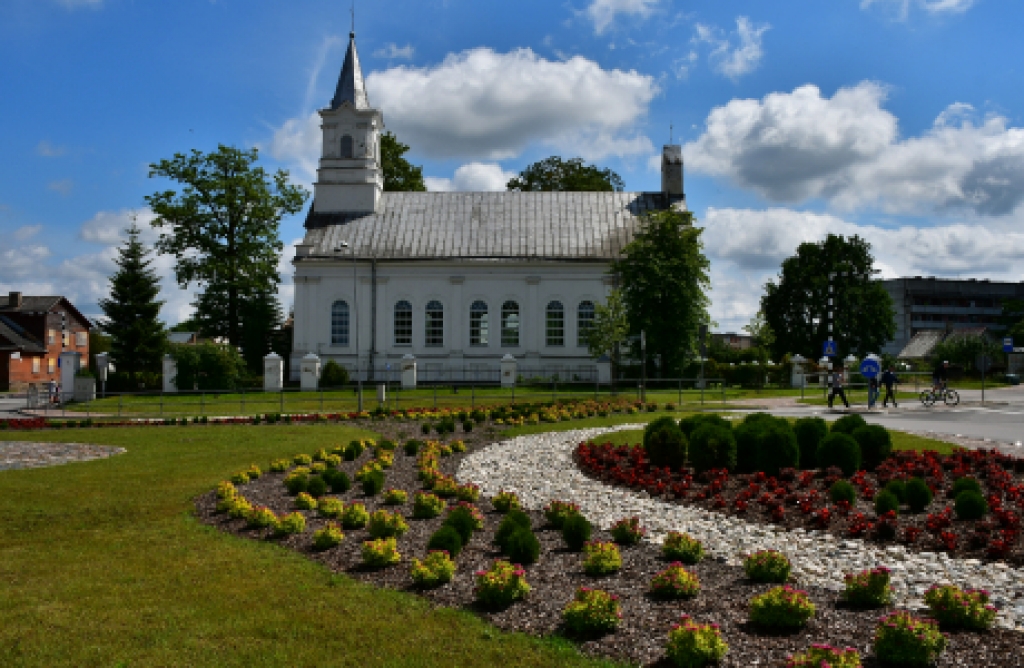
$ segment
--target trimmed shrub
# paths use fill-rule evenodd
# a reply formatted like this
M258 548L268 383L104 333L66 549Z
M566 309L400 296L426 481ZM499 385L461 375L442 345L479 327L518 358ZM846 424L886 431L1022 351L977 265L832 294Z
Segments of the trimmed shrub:
M753 623L768 628L790 629L803 627L813 616L817 609L805 592L788 586L774 588L763 594L753 598L750 603L750 618Z
M899 500L893 493L887 490L882 490L875 495L874 502L874 507L877 515L881 516L888 512L893 512L898 514L899 508Z
M514 532L521 528L531 529L531 521L528 515L524 512L518 509L513 509L503 519L498 528L495 534L494 542L500 548L502 552L506 552L507 538Z
M455 528L446 525L441 527L430 536L427 545L428 550L446 551L453 558L457 558L464 544L460 534Z
M745 557L744 568L747 577L756 582L773 583L784 583L790 578L791 564L788 558L780 552L773 550L763 550Z
M298 494L306 491L309 479L307 475L303 473L294 473L294 472L284 479L284 485L289 494L296 497Z
M529 593L530 588L525 578L525 572L521 567L502 560L497 560L489 569L477 571L475 592L478 602L487 607L494 608L501 608L506 607L515 601L523 598Z
M848 480L838 480L829 488L829 497L833 503L838 503L842 501L846 501L852 505L856 500L856 489Z
M348 504L342 512L341 517L342 526L347 530L357 529L365 527L369 519L369 514L362 503L356 503Z
M407 492L401 489L391 488L386 491L384 495L384 503L387 505L401 505L407 503Z
M750 473L756 470L758 459L757 455L760 437L765 425L763 420L759 419L751 422L745 421L736 427L733 431L736 447L736 462L735 471L742 473Z
M705 555L701 541L683 533L672 531L666 537L662 547L662 553L665 558L691 565L700 562Z
M339 494L345 493L350 490L352 485L351 480L345 471L335 470L323 476L330 486L332 493Z
M625 518L617 522L611 527L610 532L615 542L621 545L634 545L638 544L647 531L640 526L639 517L634 516L630 518Z
M860 656L856 649L847 647L842 649L822 644L816 644L803 653L791 655L787 660L786 668L820 668L824 666L830 668L861 668L862 664Z
M415 456L419 451L422 446L422 442L418 440L414 439L408 439L404 445L404 451L406 455L411 456Z
M823 439L819 447L816 458L819 467L824 469L833 466L840 468L845 476L851 476L859 470L861 465L861 456L860 447L856 440L845 433L834 431ZM845 417L860 417L855 415Z
M689 462L698 474L708 470L725 468L732 471L737 469L737 441L731 428L709 423L698 427L693 433L689 449Z
M934 618L944 627L954 629L984 630L990 628L996 617L997 609L989 603L990 599L988 591L971 589L964 590L952 585L934 585L926 591L924 600Z
M958 497L961 492L966 491L973 491L981 494L982 490L981 486L977 479L970 477L963 477L956 480L952 486L951 495L954 498Z
M418 519L429 519L439 516L446 506L446 501L433 494L425 492L417 492L414 497L413 518Z
M317 509L317 502L315 498L306 492L303 492L295 497L295 505L298 509L310 511Z
M464 544L468 543L474 532L478 527L478 519L474 517L472 513L468 508L462 506L458 506L450 509L449 513L444 522L444 526L450 526L458 532Z
M701 427L709 424L729 429L731 431L732 427L731 422L716 414L696 413L683 418L679 422L679 428L689 440L695 431Z
M312 542L313 549L319 551L327 550L340 544L344 540L344 535L337 523L329 522L322 528L313 533Z
M850 435L859 428L867 426L867 422L860 415L854 414L849 414L840 418L833 423L830 431L833 433L840 433Z
M603 591L581 587L577 591L573 599L563 611L563 619L566 629L570 634L581 637L594 637L610 632L617 628L621 618L621 608L617 596L609 594Z
M378 510L371 514L368 524L368 529L369 535L373 538L382 538L399 537L408 531L409 528L402 515L398 512L390 513L384 510Z
M502 490L496 496L492 498L492 505L496 511L503 514L507 513L514 508L516 509L520 508L520 501L518 497L515 493Z
M651 581L650 590L653 596L664 599L674 599L689 598L697 595L700 590L699 580L696 575L685 570L680 562L674 562L667 568L656 575Z
M396 538L390 538L382 538L364 542L361 553L364 564L371 568L381 568L398 563L401 559L401 555L397 550Z
M954 506L958 519L965 520L975 520L980 519L989 513L989 508L988 504L984 497L978 492L971 490L966 490L959 493L956 497Z
M504 541L503 553L509 557L514 563L527 564L535 563L538 559L540 554L540 545L539 541L531 529L524 527L517 527Z
M247 523L249 528L263 529L267 528L276 527L278 519L273 510L265 506L257 506L252 508L247 517Z
M892 441L888 430L879 425L866 425L853 431L852 436L859 444L861 451L863 468L868 471L873 471L892 454Z
M318 498L324 496L327 491L327 484L321 476L311 476L308 480L306 487L306 491L311 497Z
M411 570L411 578L418 587L425 588L432 588L450 582L456 570L456 566L447 552L443 551L431 551L423 562L414 558Z
M929 620L915 618L907 611L897 611L883 617L876 629L874 640L874 651L879 660L890 664L904 666L927 666L932 664L946 648L948 640L939 630L937 623Z
M568 548L572 551L576 552L581 551L590 539L592 532L592 527L590 522L581 514L574 514L565 520L562 527L562 536Z
M817 451L821 442L828 433L828 425L822 418L814 417L805 417L796 421L793 426L800 452L800 468L807 470L817 468Z
M931 504L933 496L931 489L928 486L921 478L912 478L906 484L906 501L912 512L920 513Z
M335 497L325 497L318 501L317 506L317 511L320 516L331 518L339 518L344 510L344 505L342 501Z
M891 603L892 599L892 590L890 584L891 571L884 567L878 567L858 573L849 573L844 576L845 589L843 593L844 600L849 604L861 607L882 607Z
M301 513L293 512L283 517L279 520L275 529L275 535L279 536L284 536L301 533L305 531L306 523L305 517Z
M722 639L720 629L717 624L698 625L688 615L682 614L681 623L673 627L669 634L666 651L669 658L678 668L702 668L719 662L728 653L728 646Z
M618 548L614 543L591 541L586 544L584 548L586 555L583 565L583 569L586 574L592 576L601 576L617 572L621 568L622 562Z
M894 495L901 504L905 503L907 499L906 489L906 485L902 480L896 479L892 479L885 485L884 489Z
M284 459L276 459L270 464L269 471L273 473L279 473L287 471L291 464L290 460Z
M566 519L570 516L579 514L579 508L577 504L565 502L557 500L553 500L545 507L543 511L548 522L556 529L561 529Z
M664 416L649 423L644 431L643 446L652 465L660 467L667 466L677 470L685 466L687 451L687 439L672 416Z
M757 450L757 470L762 471L771 476L777 476L782 468L797 468L799 464L800 451L795 434L787 422L783 420L776 420L765 425L759 436Z
M381 471L369 471L362 477L362 489L364 495L370 497L375 496L380 493L383 489L385 481L385 474Z

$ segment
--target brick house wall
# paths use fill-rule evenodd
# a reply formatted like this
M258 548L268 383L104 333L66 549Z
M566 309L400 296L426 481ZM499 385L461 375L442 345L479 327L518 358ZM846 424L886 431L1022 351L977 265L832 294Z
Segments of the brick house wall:
M63 297L52 297L49 304L45 298L25 297L26 307L21 309L4 308L4 304L0 304L0 314L17 324L44 345L45 353L22 351L19 359L12 359L10 353L4 353L5 361L4 367L0 367L0 379L7 380L8 390L21 391L31 384L44 384L52 380L60 383L58 360L62 351L74 351L81 354L82 367L89 367L89 331L91 324ZM62 313L65 319L66 333L62 336ZM34 310L44 306L46 311Z

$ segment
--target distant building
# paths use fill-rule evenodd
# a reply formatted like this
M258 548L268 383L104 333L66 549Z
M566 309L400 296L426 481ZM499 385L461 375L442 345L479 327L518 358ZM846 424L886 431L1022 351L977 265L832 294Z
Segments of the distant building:
M1009 299L1024 299L1024 282L1014 283L972 279L963 280L928 277L915 277L885 280L881 282L892 298L896 316L896 337L882 348L883 353L899 355L915 336L924 332L930 336L920 338L915 348L924 348L924 338L942 340L946 333L961 331L984 332L997 337L1001 327L999 323L1003 301ZM908 357L919 357L920 350L916 350Z
M711 336L714 341L728 348L735 350L745 350L753 347L753 336L747 334L727 333L712 333Z
M62 351L73 351L81 353L81 365L86 368L89 362L89 332L93 325L66 298L59 296L24 296L19 292L12 292L6 297L0 296L0 391L19 390L30 384L59 380L58 359Z
M198 343L199 337L199 332L189 332L169 331L167 334L167 340L169 344L190 345L194 345Z

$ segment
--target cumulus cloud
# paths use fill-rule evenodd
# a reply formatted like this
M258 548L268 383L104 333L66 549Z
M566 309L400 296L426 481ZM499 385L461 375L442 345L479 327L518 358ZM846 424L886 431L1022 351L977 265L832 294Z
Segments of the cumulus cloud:
M862 237L870 243L882 278L921 275L948 277L969 276L1011 281L1021 281L1020 267L1024 265L1024 233L1013 231L1008 232L977 224L953 223L924 228L907 225L892 228L854 223L837 216L778 208L760 210L724 208L710 208L703 219L705 248L712 263L713 301L712 316L725 328L738 329L756 313L763 284L778 274L782 261L793 255L800 243L822 241L828 233Z
M79 236L82 240L107 245L120 245L127 237L126 230L135 222L140 230L143 243L153 244L160 234L150 225L157 215L148 207L139 210L123 209L116 211L100 211L82 225Z
M29 225L23 226L15 230L13 234L15 240L20 241L26 241L34 237L43 229L41 223L36 225Z
M412 59L415 52L413 45L407 45L400 47L393 43L388 43L382 48L374 52L374 56L387 59Z
M618 14L638 15L646 18L655 8L661 0L592 0L585 13L593 23L596 34L603 34L611 25Z
M736 29L732 35L727 35L719 28L697 23L694 43L711 45L709 60L714 71L734 80L755 70L763 57L762 36L771 26L767 24L754 25L747 16L736 18Z
M792 203L820 197L845 211L872 206L894 214L917 214L963 209L987 216L1010 214L1024 199L1024 130L1008 127L1007 119L995 115L974 123L970 106L958 103L941 112L930 129L919 137L899 138L897 117L882 107L888 89L874 82L863 82L853 87L840 89L829 99L814 85L805 85L789 93L772 93L760 100L734 100L710 112L702 135L684 148L690 168L702 173L727 177L743 187L753 189L772 201Z
M903 20L907 18L912 7L919 7L929 14L935 15L940 14L951 14L964 13L975 4L977 0L861 0L861 8L866 9L876 6L890 13L898 19Z
M41 140L36 148L37 154L44 157L58 157L64 155L66 152L66 147L62 145L55 145L47 140Z
M516 172L504 171L498 163L486 163L474 162L460 166L455 172L453 178L433 177L426 177L425 182L429 191L446 192L458 191L471 192L504 191L509 180L517 176Z
M64 197L66 197L70 195L74 188L74 181L70 179L64 179L62 180L54 181L47 184L48 189L57 193Z

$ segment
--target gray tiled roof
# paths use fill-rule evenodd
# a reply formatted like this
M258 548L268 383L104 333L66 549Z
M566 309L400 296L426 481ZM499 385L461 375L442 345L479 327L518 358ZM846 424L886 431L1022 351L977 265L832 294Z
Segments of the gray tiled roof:
M0 349L15 349L30 352L45 353L47 348L38 341L28 332L19 325L8 318L0 315Z
M20 308L15 307L10 304L8 295L0 295L0 311L46 312L53 308L63 298L59 296L22 296L22 304Z
M595 192L485 192L481 193L387 192L383 194L383 211L375 214L316 214L311 206L305 225L307 229L304 243L312 246L311 256L333 255L343 240L351 245L340 254L347 256L352 253L361 258L402 259L477 258L483 259L530 258L590 260L609 260L617 258L639 229L639 217L648 212L662 210L676 202L659 193Z

